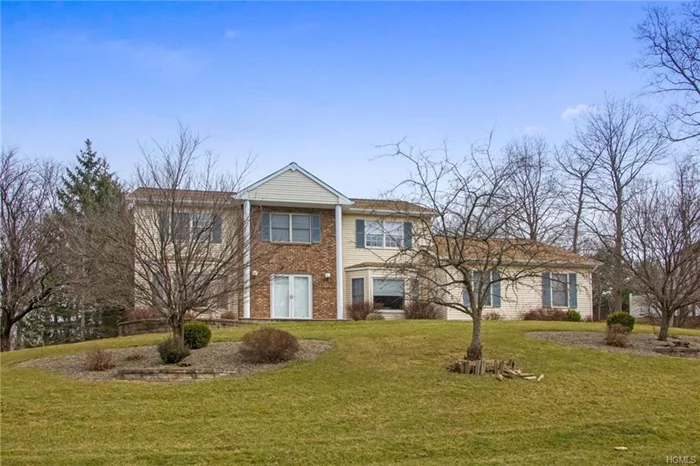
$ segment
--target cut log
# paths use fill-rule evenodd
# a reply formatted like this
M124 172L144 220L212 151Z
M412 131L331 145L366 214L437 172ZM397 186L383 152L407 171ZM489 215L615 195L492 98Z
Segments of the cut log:
M526 380L535 380L538 378L535 376L523 376L522 378Z
M544 375L545 374L541 374L537 379L537 380L539 383L542 379L543 381Z

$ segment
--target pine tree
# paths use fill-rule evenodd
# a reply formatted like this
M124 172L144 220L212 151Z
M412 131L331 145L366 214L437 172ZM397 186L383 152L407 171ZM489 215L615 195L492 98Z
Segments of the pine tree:
M122 189L114 174L109 172L109 166L105 158L100 156L93 150L91 142L89 138L85 142L85 149L78 154L75 168L66 168L66 173L62 178L62 187L58 191L58 198L65 212L85 214L88 210L103 208L119 200L122 195Z
M89 226L105 215L124 211L124 191L116 176L110 172L108 162L93 149L91 140L87 139L84 148L77 154L75 165L67 168L57 191L61 209L55 214L60 217L64 230L64 240L61 247L65 249L62 257L70 262L70 266L62 267L67 275L64 282L69 284L63 288L63 299L34 322L25 329L28 337L33 334L35 340L39 337L44 345L112 336L116 336L118 322L124 314L124 309L105 304L105 297L94 291L91 280L99 280L104 270L104 265L81 253L75 254L80 249L86 251L98 247L108 247L107 240L98 236Z

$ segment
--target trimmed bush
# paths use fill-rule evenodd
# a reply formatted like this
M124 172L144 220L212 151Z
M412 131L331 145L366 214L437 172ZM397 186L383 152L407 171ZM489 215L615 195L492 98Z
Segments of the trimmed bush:
M248 333L243 336L242 343L239 351L243 357L247 362L258 363L277 363L287 361L293 359L299 349L299 344L297 338L290 333L279 329L266 327Z
M368 314L374 311L376 308L375 304L371 301L365 301L361 302L348 304L346 308L348 316L351 319L356 321L361 320L365 320Z
M103 371L116 367L112 353L102 349L98 349L88 352L85 356L85 366L88 371Z
M144 355L140 353L134 353L127 355L124 359L124 361L130 362L139 361L145 359Z
M191 349L198 349L206 347L209 343L211 338L211 331L207 325L201 322L189 322L184 325L184 343Z
M385 318L383 315L376 312L371 312L373 313L369 313L366 317L365 320L369 321L376 320L385 320Z
M404 315L406 319L437 319L438 315L437 308L433 303L425 301L411 301L404 306Z
M181 361L190 354L190 349L185 345L179 344L171 337L169 337L157 345L158 352L163 363L168 364L175 364Z
M568 314L566 311L555 309L540 308L538 309L533 309L527 312L523 316L523 320L553 321L568 321Z
M605 337L605 343L610 346L621 347L630 347L629 338L630 330L627 326L620 324L615 323L607 326Z
M226 311L220 314L220 319L227 320L236 320L237 318L237 316L235 312L231 311Z
M611 314L607 316L606 323L608 327L617 324L622 325L628 328L630 332L633 330L635 322L635 317L627 313L622 311L618 311Z
M567 320L569 321L576 322L580 322L582 319L580 313L575 310L571 309L567 311Z
M495 312L491 312L483 315L483 319L489 321L495 321L500 320L503 318L502 317L499 313Z

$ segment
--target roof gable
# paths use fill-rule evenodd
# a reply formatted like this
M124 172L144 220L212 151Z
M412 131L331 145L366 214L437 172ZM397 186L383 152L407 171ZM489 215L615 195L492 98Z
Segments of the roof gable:
M298 165L293 162L287 166L247 187L239 192L239 198L263 202L275 202L340 205L349 205L353 202L345 196Z

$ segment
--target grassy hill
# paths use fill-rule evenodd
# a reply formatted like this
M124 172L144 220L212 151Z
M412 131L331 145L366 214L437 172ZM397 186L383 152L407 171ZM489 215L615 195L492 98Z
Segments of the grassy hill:
M513 358L528 371L546 374L542 383L446 373L444 363L464 352L471 329L470 323L430 321L397 322L304 323L279 325L300 337L333 341L334 349L315 360L297 363L280 370L251 377L182 383L81 381L41 370L12 366L23 360L85 351L97 347L119 347L154 344L162 335L147 335L19 351L0 356L1 464L189 464L230 463L291 464L361 464L382 463L421 464L666 464L666 456L700 456L700 360L631 356L563 346L523 338L529 330L602 330L602 324L543 322L485 322L484 328L485 357ZM238 340L248 328L216 330L212 341ZM613 451L616 446L628 446L629 451ZM636 331L651 331L641 325Z

